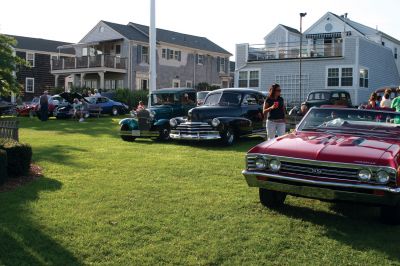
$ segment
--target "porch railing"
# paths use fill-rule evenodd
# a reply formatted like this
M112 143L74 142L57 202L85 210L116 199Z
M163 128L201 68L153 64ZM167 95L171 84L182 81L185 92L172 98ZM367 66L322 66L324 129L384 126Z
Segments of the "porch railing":
M12 139L18 141L19 141L19 132L18 121L10 120L0 120L0 138Z
M123 58L109 55L97 55L95 56L71 57L52 59L52 70L67 70L72 69L93 68L101 68L101 67L117 69L127 69L127 58Z
M314 58L335 57L339 57L343 56L343 47L342 43L322 44L315 44L303 43L301 51L300 50L300 43L299 42L295 43L289 43L277 45L273 44L249 45L248 50L248 61L263 61L283 59L295 59L300 58L300 52L303 58Z

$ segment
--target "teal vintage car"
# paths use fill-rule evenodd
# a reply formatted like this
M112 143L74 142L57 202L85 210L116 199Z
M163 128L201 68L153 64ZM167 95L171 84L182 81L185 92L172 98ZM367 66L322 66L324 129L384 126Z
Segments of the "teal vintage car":
M149 106L147 109L134 112L132 118L127 118L120 121L120 135L123 141L133 141L137 138L156 138L159 140L169 140L170 130L169 119L176 117L182 117L187 116L189 110L196 106L196 90L191 88L166 88L164 89L160 89L151 93Z

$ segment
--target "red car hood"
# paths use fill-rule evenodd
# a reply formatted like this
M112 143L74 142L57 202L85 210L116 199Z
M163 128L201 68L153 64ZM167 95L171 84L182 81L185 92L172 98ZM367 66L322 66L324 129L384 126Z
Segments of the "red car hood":
M389 166L396 167L394 158L400 151L400 147L395 140L389 140L373 138L360 137L348 135L336 135L324 133L304 133L300 132L291 134L271 141L265 142L253 148L249 153L260 153L280 156L313 160L327 161L349 163Z

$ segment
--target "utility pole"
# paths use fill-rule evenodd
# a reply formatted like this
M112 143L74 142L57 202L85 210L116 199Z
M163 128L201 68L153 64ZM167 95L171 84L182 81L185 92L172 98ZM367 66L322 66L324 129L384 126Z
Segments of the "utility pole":
M302 46L303 38L302 23L303 17L304 17L308 14L304 12L299 14L300 16L300 47L299 64L299 94L300 92L299 101L300 106L302 102Z
M149 71L149 77L150 75L149 82L149 89L150 93L156 90L157 72L157 60L156 27L156 0L149 0L151 1L150 6L150 21L149 42L149 50L150 58L149 66L150 64ZM149 101L149 106L151 103L151 101Z

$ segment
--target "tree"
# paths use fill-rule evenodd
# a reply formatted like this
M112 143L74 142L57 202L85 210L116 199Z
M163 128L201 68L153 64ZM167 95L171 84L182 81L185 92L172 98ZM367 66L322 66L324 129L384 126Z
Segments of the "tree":
M9 95L11 92L18 93L20 90L21 85L18 82L14 73L17 71L17 67L22 65L25 66L29 66L29 64L23 59L15 55L13 48L17 43L15 39L2 34L0 34L0 95Z

